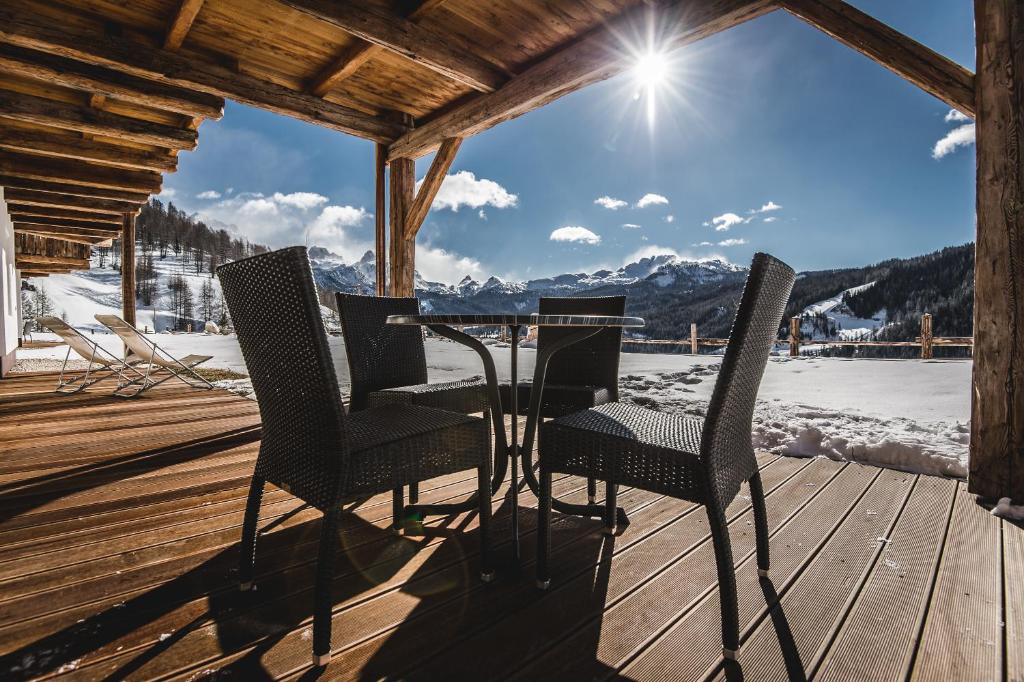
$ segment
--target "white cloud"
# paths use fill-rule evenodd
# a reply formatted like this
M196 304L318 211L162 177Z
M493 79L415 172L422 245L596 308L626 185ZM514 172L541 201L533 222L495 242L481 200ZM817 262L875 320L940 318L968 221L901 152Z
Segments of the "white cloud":
M733 225L741 224L745 222L743 218L736 214L731 212L726 213L715 217L711 221L714 226L716 231L728 231Z
M481 208L478 212L478 217L482 220L486 221L488 220L488 216L485 210Z
M474 173L469 171L461 171L446 176L432 204L432 209L437 210L448 208L457 212L463 205L475 209L490 206L500 209L517 206L518 196L510 193L498 183L488 179L477 179ZM422 183L422 179L416 183L417 192Z
M177 191L173 188L168 187L164 187L161 192L155 195L155 197L161 200L165 200L173 199L177 195Z
M553 241L568 242L575 242L595 245L601 242L601 237L583 226L564 226L551 232L549 239Z
M663 218L664 222L669 223L673 223L675 219L674 215L670 214Z
M970 117L955 109L952 109L945 115L944 120L946 122L966 122L971 120Z
M763 204L761 208L754 211L758 213L763 213L775 211L782 209L783 207L770 200L765 204Z
M942 138L936 142L932 151L932 158L939 159L954 151L957 147L972 145L975 141L975 124L971 123L959 126L951 130Z
M763 218L763 222L768 223L776 222L779 218L775 216L770 216L768 217Z
M424 279L431 281L438 281L452 284L457 282L467 275L479 280L486 276L478 260L456 254L441 248L433 247L425 243L417 243L415 268Z
M218 199L222 197L221 193L215 190L206 190L196 195L196 198L200 199L209 200Z
M639 199L636 205L637 208L644 208L651 205L668 204L669 200L665 196L653 193L648 193Z
M708 221L704 221L702 224L702 226L707 227L711 226L711 223Z
M728 247L735 246L744 245L748 243L746 239L740 238L730 238L718 242L718 246Z
M275 202L283 205L290 206L301 209L310 209L328 203L328 198L322 195L311 192L295 192L287 194L283 194L279 192L275 192L273 196Z
M610 210L617 210L625 207L629 204L626 201L605 195L594 200L594 204L598 205Z
M670 255L682 260L701 262L712 260L720 260L724 262L730 262L723 255L717 254L712 254L700 256L688 251L679 251L670 247L666 247L658 245L647 245L627 255L623 263L624 265L638 261L644 258L661 255ZM709 242L704 245L711 245Z
M631 229L640 229L642 226L638 224L630 223L625 223L621 225L622 228Z

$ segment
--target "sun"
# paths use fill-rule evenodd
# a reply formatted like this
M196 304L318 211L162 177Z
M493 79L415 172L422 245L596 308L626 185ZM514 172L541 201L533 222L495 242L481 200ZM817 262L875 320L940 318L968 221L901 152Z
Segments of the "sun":
M639 56L634 67L634 77L639 85L648 90L652 90L664 82L668 74L668 60L666 55L660 52L650 51Z

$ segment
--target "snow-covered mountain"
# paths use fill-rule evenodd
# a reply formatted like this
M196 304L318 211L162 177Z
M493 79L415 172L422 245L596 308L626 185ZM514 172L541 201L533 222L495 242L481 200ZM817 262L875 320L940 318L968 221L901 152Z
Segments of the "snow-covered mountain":
M814 303L805 307L801 315L801 337L816 340L834 339L849 340L863 340L871 338L885 326L887 316L884 308L874 314L870 319L858 317L845 302L847 298L870 289L877 283L873 281L846 289L831 297Z

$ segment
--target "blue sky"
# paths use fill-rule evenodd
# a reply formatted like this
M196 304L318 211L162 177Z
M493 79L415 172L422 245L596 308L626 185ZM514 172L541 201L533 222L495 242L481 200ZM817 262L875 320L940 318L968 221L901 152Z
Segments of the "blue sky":
M619 266L638 255L670 251L689 257L719 256L744 264L757 249L774 253L801 270L862 265L892 257L914 255L974 239L974 155L970 122L949 115L949 107L781 10L673 54L666 80L654 90L656 109L653 127L633 72L559 99L553 104L465 140L434 207L419 234L417 267L427 278L455 282L464 275L525 278ZM223 121L202 124L198 151L181 154L180 170L165 180L165 198L211 222L228 225L251 240L275 246L302 243L328 246L348 259L356 258L373 243L373 144L342 134L229 102ZM972 3L968 0L859 0L852 3L972 70L974 59ZM423 177L430 156L417 161L417 178Z

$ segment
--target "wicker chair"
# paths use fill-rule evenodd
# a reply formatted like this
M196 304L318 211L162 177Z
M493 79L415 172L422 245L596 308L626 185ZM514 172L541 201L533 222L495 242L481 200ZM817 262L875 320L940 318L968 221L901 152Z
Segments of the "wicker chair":
M540 418L553 418L618 400L618 375L621 346L621 327L605 329L585 340L562 349L551 358L547 369L540 414ZM625 308L625 296L603 297L544 297L539 300L538 312L543 315L562 314L623 316ZM538 332L537 351L576 331L572 328L541 327ZM520 414L526 414L530 403L531 382L520 382L518 386L518 405ZM591 476L588 480L588 501L592 504L596 502L596 482ZM510 405L510 384L499 385L503 405Z
M346 415L330 352L305 247L293 247L241 260L219 267L218 275L261 411L262 437L243 523L239 578L243 591L252 587L259 510L265 482L273 483L323 512L316 576L313 640L314 665L323 665L329 660L332 604L331 590L341 504L350 499L386 492L404 485L467 469L478 469L482 577L487 581L493 576L487 547L491 515L489 429L484 419L410 404L389 404Z
M795 278L792 268L772 257L758 252L754 258L705 420L658 412L629 404L611 403L552 420L540 427L540 485L537 578L540 589L548 588L552 473L562 473L593 477L610 483L627 485L706 505L715 550L723 625L723 649L725 657L733 660L740 640L735 576L725 511L744 481L749 481L756 529L758 574L766 576L769 566L768 532L763 490L751 441L751 427L757 391ZM606 530L614 532L615 514L605 511Z
M345 343L351 383L350 410L356 411L388 404L413 404L467 414L482 413L488 417L489 403L484 378L434 383L429 383L422 332L419 327L385 324L388 315L415 315L420 313L418 299L411 297L381 297L337 293L336 298ZM404 513L404 493L399 487L393 493L395 527L401 524ZM409 502L414 505L418 503L418 486L414 483L409 486Z

